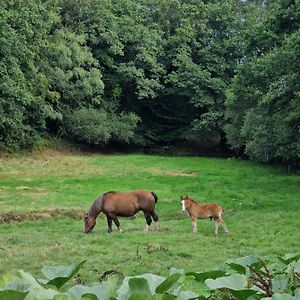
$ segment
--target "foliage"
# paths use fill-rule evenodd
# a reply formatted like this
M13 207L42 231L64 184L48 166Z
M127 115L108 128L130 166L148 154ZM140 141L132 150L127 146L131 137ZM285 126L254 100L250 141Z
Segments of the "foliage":
M126 115L125 114L117 115L113 113L108 113L103 110L89 109L82 109L78 110L75 110L69 113L65 114L63 121L64 132L76 140L90 144L98 145L97 144L103 145L110 141L129 142L133 135L138 121L138 117L131 113Z
M227 262L227 269L218 275L216 270L203 273L192 272L186 273L182 270L172 269L168 278L152 274L144 274L125 278L119 287L117 281L112 278L100 284L94 283L88 285L76 284L64 292L59 289L78 272L84 261L67 266L43 267L43 273L48 280L39 280L21 270L12 278L3 277L1 281L0 299L30 299L100 299L104 300L114 299L118 300L149 299L233 299L256 299L280 299L287 300L298 299L300 292L300 263L299 254L288 254L282 257L278 257L279 261L270 263L270 259L262 259L254 257L243 257ZM194 280L205 284L199 293L187 289L187 283Z
M260 34L256 33L256 46L260 54L256 53L254 58L250 56L239 68L228 95L227 106L227 115L230 122L225 128L227 133L228 140L232 147L238 149L244 147L247 154L254 159L266 162L275 161L282 161L296 164L300 158L300 119L299 108L300 100L299 96L300 90L299 84L300 80L299 74L296 70L300 60L299 49L300 34L296 24L300 25L299 14L299 9L294 8L294 1L277 1L275 8L271 7L266 19L260 24L265 29ZM286 24L284 28L278 25L282 23ZM265 39L266 34L270 35L269 39Z
M0 144L9 148L22 148L33 143L40 131L45 130L45 119L49 114L49 109L47 104L44 100L47 90L47 80L45 76L39 69L37 64L38 54L41 50L43 44L47 42L47 35L51 27L56 21L56 1L47 1L45 4L40 1L21 0L12 2L4 0L0 4L0 55L1 59L0 68Z
M172 145L182 141L202 144L206 140L220 141L222 148L226 147L225 136L231 148L254 159L266 162L278 161L296 165L299 160L299 64L299 31L300 17L299 6L295 0L255 1L225 0L208 1L144 0L87 0L83 2L76 0L18 0L14 2L3 0L0 5L0 146L9 149L21 149L33 146L46 132L55 135L63 131L72 139L101 146L119 139L144 148L154 145ZM125 128L109 133L106 129L90 138L86 129L71 128L70 112L82 109L98 110L100 115L122 120ZM135 123L133 115L142 122ZM68 132L64 128L68 122Z

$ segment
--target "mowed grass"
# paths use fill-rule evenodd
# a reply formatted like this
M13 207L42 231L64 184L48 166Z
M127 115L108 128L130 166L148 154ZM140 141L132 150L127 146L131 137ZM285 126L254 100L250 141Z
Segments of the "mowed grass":
M224 263L227 259L247 255L273 255L299 251L300 247L300 178L296 175L287 175L283 169L240 160L193 157L170 157L137 155L85 155L76 153L45 151L46 152L16 157L1 157L0 162L0 216L21 215L25 220L21 222L12 221L0 225L0 274L10 273L21 268L39 277L41 268L45 265L68 264L73 261L87 259L86 263L80 272L82 279L87 282L98 280L104 272L114 269L125 275L134 275L149 272L167 276L170 267L182 268L188 271L205 271ZM157 192L159 199L156 210L160 218L161 232L155 232L153 227L149 233L143 233L145 221L141 212L133 219L119 218L125 231L122 235L114 229L113 234L108 234L105 218L101 215L93 232L87 235L83 233L83 221L68 215L69 210L78 212L78 216L87 211L97 196L107 190L126 191L136 189L146 189ZM225 208L224 219L231 234L225 235L220 227L219 236L214 236L213 223L208 220L198 220L198 234L191 233L191 222L187 215L181 212L180 195L188 195L203 203L213 201ZM34 213L41 216L41 220L26 220L26 216Z

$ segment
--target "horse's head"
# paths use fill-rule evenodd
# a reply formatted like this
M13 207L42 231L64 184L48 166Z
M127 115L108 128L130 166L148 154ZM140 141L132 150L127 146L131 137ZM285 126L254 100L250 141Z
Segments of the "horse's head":
M93 229L96 224L96 218L92 217L87 214L84 218L85 225L84 232L84 233L88 233L93 230Z

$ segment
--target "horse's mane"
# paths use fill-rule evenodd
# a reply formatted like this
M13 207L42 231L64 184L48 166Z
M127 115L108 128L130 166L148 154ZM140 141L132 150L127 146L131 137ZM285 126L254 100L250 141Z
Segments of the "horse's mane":
M106 192L97 197L93 204L91 206L88 212L88 215L93 216L97 216L100 212L102 207L102 203L105 196L109 194L114 194L118 193L114 191L109 191L107 192Z
M106 194L101 194L103 195L98 196L91 206L88 212L89 217L90 216L94 216L95 217L99 214L101 210L103 197Z
M102 196L103 197L108 194L115 194L118 192L114 191L107 191L109 192L105 192Z

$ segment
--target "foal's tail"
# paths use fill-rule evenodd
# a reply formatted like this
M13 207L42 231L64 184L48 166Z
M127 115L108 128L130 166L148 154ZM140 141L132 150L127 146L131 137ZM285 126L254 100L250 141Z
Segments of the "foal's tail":
M153 192L150 193L153 195L153 196L155 200L155 202L156 204L158 200L158 196Z

